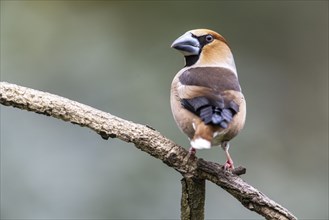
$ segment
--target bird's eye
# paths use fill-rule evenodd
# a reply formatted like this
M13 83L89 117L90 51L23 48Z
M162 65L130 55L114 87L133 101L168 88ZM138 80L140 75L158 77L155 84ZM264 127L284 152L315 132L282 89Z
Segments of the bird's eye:
M209 34L210 35L205 36L207 37L205 38L208 43L212 42L214 40L213 36Z

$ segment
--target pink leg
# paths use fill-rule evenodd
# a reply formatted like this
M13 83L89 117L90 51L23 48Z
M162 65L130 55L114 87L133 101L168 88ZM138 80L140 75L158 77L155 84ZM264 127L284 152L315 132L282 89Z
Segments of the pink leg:
M229 143L227 142L223 142L222 147L225 152L226 156L227 159L225 164L224 165L224 170L233 170L234 168L234 164L232 159L228 151L229 149Z
M233 161L228 152L226 152L227 160L224 166L224 169L227 170L233 170L234 169L234 165Z
M192 147L190 147L189 152L189 154L194 155L196 154L196 149Z

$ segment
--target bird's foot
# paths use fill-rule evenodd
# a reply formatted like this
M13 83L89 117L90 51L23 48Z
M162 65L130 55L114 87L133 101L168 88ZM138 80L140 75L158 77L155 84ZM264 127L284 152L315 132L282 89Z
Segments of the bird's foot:
M227 159L226 163L224 165L224 170L229 171L227 170L232 171L234 168L233 160L231 159Z
M191 159L195 159L196 151L196 149L192 147L190 147L188 155L189 160L191 157Z
M190 147L189 152L189 154L194 155L196 154L196 149L192 147Z

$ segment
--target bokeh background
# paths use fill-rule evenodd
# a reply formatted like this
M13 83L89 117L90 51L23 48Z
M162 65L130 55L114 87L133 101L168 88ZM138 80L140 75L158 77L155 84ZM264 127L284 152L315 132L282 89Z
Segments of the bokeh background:
M236 165L247 166L247 174L242 178L290 210L301 219L328 219L328 1L124 1L1 1L1 80L60 95L86 104L132 121L150 125L182 146L189 146L187 139L177 128L171 114L169 103L169 91L172 78L184 63L182 55L170 48L172 41L189 29L208 28L218 31L228 40L234 54L241 84L247 100L247 119L245 129L233 140L230 151ZM90 130L48 117L8 107L1 106L1 218L28 219L67 219L72 218L97 219L178 219L180 215L181 176L163 163L140 151L130 144L117 140L104 140ZM206 205L206 219L262 219L258 215L246 209L225 191L211 183L207 182ZM214 148L206 151L199 151L198 156L211 161L224 163L225 157L222 149Z

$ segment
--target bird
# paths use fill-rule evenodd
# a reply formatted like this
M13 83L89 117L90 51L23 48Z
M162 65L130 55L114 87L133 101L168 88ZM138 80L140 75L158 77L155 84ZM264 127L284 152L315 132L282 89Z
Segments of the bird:
M175 40L170 46L182 53L185 59L185 65L175 76L171 84L170 99L171 108L174 119L180 130L188 136L191 145L188 153L195 156L196 150L203 149L208 149L214 146L220 146L225 151L226 157L226 161L223 167L226 170L234 170L234 164L229 152L230 142L240 131L244 127L246 115L246 102L239 83L237 71L233 55L227 41L223 36L214 31L207 29L195 29L186 32Z

